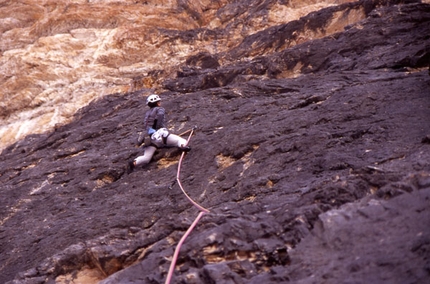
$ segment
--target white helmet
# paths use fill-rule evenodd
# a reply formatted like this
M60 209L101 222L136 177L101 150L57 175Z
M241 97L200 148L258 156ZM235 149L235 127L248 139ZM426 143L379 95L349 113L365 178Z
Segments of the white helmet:
M147 99L146 102L147 106L150 103L154 103L162 100L160 98L159 96L155 94L151 94Z

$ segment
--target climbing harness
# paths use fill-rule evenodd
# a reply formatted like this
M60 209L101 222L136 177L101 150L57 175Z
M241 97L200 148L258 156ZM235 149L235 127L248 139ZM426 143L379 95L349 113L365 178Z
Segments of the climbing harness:
M197 217L186 232L179 242L175 250L166 280L164 284L169 284L173 275L174 270L179 253L181 247L185 240L197 224L203 215L210 212L209 210L203 207L193 200L185 191L181 183L180 178L180 172L183 159L185 155L185 152L182 152L178 165L176 180L180 188L185 195L192 204L199 209L199 213ZM184 132L186 133L190 132L186 145L188 144L196 128L197 127L194 127L189 131Z
M152 143L158 146L165 145L167 142L167 138L170 134L168 130L165 128L161 128L151 134L151 137Z

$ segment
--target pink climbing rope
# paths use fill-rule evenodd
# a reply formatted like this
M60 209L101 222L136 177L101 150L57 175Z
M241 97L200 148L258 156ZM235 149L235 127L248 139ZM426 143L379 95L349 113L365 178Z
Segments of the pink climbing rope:
M174 254L165 283L165 284L169 284L173 275L174 270L176 263L181 247L185 240L197 224L203 215L210 212L209 210L203 207L193 200L185 191L180 181L180 172L183 159L185 155L185 152L182 152L178 165L178 167L176 179L178 184L182 191L188 199L194 206L198 208L200 212L197 217L194 221L181 239L176 248ZM187 140L187 146L194 131L194 127L191 131L189 136Z
M165 283L168 284L169 284L173 275L174 270L179 253L181 247L185 240L197 224L201 217L206 213L201 211L196 218L189 228L181 239L176 248L174 254L171 265L170 266L167 278Z

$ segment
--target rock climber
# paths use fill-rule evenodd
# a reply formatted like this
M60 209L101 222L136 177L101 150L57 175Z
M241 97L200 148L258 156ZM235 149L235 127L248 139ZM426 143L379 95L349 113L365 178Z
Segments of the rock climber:
M146 112L144 120L144 130L143 135L139 136L138 143L141 144L144 140L145 142L144 154L129 162L129 171L132 171L136 166L148 164L153 156L156 150L163 147L174 146L185 152L189 152L191 149L187 144L187 140L177 135L170 133L166 127L166 120L165 109L161 105L161 98L156 94L152 94L146 99L146 104L150 109Z

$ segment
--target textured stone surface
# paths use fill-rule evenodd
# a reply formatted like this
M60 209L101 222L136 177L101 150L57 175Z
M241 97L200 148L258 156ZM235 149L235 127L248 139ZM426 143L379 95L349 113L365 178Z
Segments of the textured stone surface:
M275 1L228 1L224 0L210 1L136 1L132 0L120 1L53 0L33 1L19 1L1 0L0 5L0 116L0 150L31 133L40 133L53 129L55 125L70 122L75 112L93 100L114 93L123 93L144 88L158 89L163 79L172 77L176 66L199 52L222 53L240 44L245 37L258 31L294 20L325 7L333 5L333 1ZM355 22L361 18L346 16L345 21ZM347 0L336 3L352 2Z
M159 87L172 131L178 134L197 124L198 130L191 140L192 151L184 158L182 182L189 195L212 212L203 217L182 248L173 279L173 283L363 283L424 283L430 276L429 226L430 206L430 132L429 37L430 5L417 3L381 2L363 1L332 6L288 23L265 28L221 52L200 52L187 56L159 78ZM137 132L141 130L145 96L151 91L141 86L132 92L111 94L94 101L77 112L68 124L58 126L50 132L31 135L5 148L1 154L0 245L0 283L67 283L71 281L89 283L164 283L175 246L198 214L174 182L179 154L177 149L161 149L150 165L127 174L126 162L143 151L136 146ZM339 15L356 15L362 10L363 19L325 37L323 30ZM235 2L230 8L218 9L216 13L249 10L245 2ZM180 39L197 31L178 31L174 34ZM301 43L298 34L310 36Z

